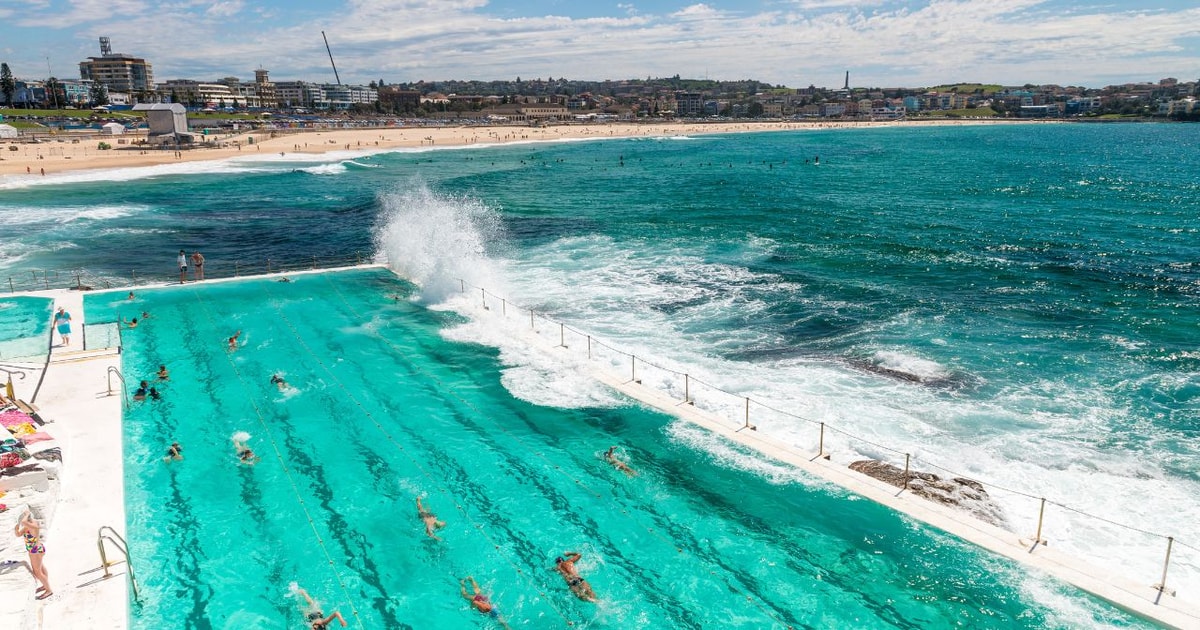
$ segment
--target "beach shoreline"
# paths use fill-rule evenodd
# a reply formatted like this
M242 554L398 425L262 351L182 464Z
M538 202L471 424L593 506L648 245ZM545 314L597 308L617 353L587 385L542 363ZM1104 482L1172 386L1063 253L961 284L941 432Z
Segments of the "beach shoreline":
M912 121L815 121L791 122L769 121L674 122L570 124L543 126L432 126L254 130L204 137L220 146L188 149L180 151L142 148L134 143L145 138L144 132L113 136L65 134L41 139L37 143L25 142L0 144L0 183L101 169L134 168L276 154L286 157L315 157L334 151L382 151L404 149L493 146L517 142L547 142L572 140L812 130L1056 123L1061 121L1029 120L952 119ZM102 142L115 147L107 150L98 149Z

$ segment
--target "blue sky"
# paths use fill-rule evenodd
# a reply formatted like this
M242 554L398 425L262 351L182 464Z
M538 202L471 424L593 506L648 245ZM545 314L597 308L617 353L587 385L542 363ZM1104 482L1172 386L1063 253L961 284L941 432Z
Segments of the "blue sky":
M0 0L0 56L20 78L78 77L78 61L99 53L97 37L109 35L116 51L144 57L153 64L156 81L179 78L209 80L229 76L252 79L254 68L268 68L274 80L333 81L320 33L328 34L343 82L534 78L621 79L679 75L690 78L753 79L790 86L840 86L848 69L853 86L924 86L965 80L1006 84L1049 83L1092 86L1165 78L1200 79L1200 4L1195 0L871 0L621 0L20 0Z

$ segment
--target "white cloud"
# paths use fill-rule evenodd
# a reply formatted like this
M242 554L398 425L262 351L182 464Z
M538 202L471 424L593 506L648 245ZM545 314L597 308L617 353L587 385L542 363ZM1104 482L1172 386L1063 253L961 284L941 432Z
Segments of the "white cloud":
M74 0L69 11L80 20L79 37L56 54L82 56L55 60L55 65L72 64L94 49L94 34L109 34L119 49L152 60L157 78L209 78L244 75L262 65L277 79L332 80L320 33L326 31L344 81L488 78L547 75L589 79L682 75L728 79L751 78L791 85L839 85L847 68L855 85L920 86L961 79L1005 83L1046 82L1101 85L1123 75L1128 80L1200 76L1199 54L1187 48L1187 38L1200 37L1200 9L1121 10L1108 7L1077 8L1068 14L1049 10L1046 0L928 0L898 4L878 1L806 0L774 5L772 12L729 12L698 2L667 15L638 12L631 3L620 4L608 17L584 18L549 16L508 19L489 13L486 0L353 0L300 23L279 23L295 14L284 12L267 21L255 11L242 11L235 22L214 14L242 7L243 0L177 0L156 4L140 0ZM55 29L65 19L42 11L26 11L23 18ZM42 60L35 49L25 65Z
M221 18L231 17L241 11L245 3L241 0L227 0L229 1L217 2L215 3L205 11L206 15Z

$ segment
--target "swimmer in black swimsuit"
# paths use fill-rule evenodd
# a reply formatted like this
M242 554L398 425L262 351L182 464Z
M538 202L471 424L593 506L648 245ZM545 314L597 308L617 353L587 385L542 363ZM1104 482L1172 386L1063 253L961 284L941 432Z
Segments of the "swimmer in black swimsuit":
M319 606L303 588L297 588L296 592L304 598L307 604L306 615L306 621L311 625L311 630L324 630L336 618L343 628L348 625L340 612L336 610L329 616L325 617Z
M178 442L173 442L169 448L166 457L164 457L164 461L168 462L172 461L183 460L182 449Z
M598 599L590 584L579 574L575 564L582 556L577 552L568 551L555 559L555 568L565 579L571 592L582 600L595 603Z

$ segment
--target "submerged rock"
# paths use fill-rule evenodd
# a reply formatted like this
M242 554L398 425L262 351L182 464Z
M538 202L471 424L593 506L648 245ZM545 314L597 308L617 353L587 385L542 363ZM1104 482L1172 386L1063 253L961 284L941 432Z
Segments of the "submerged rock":
M990 497L982 484L974 480L958 477L944 478L932 473L911 470L907 473L908 490L918 496L967 511L977 518L997 526L1004 526L1005 520L1002 509ZM903 469L880 460L863 460L850 463L849 468L899 488L905 488L905 473Z

